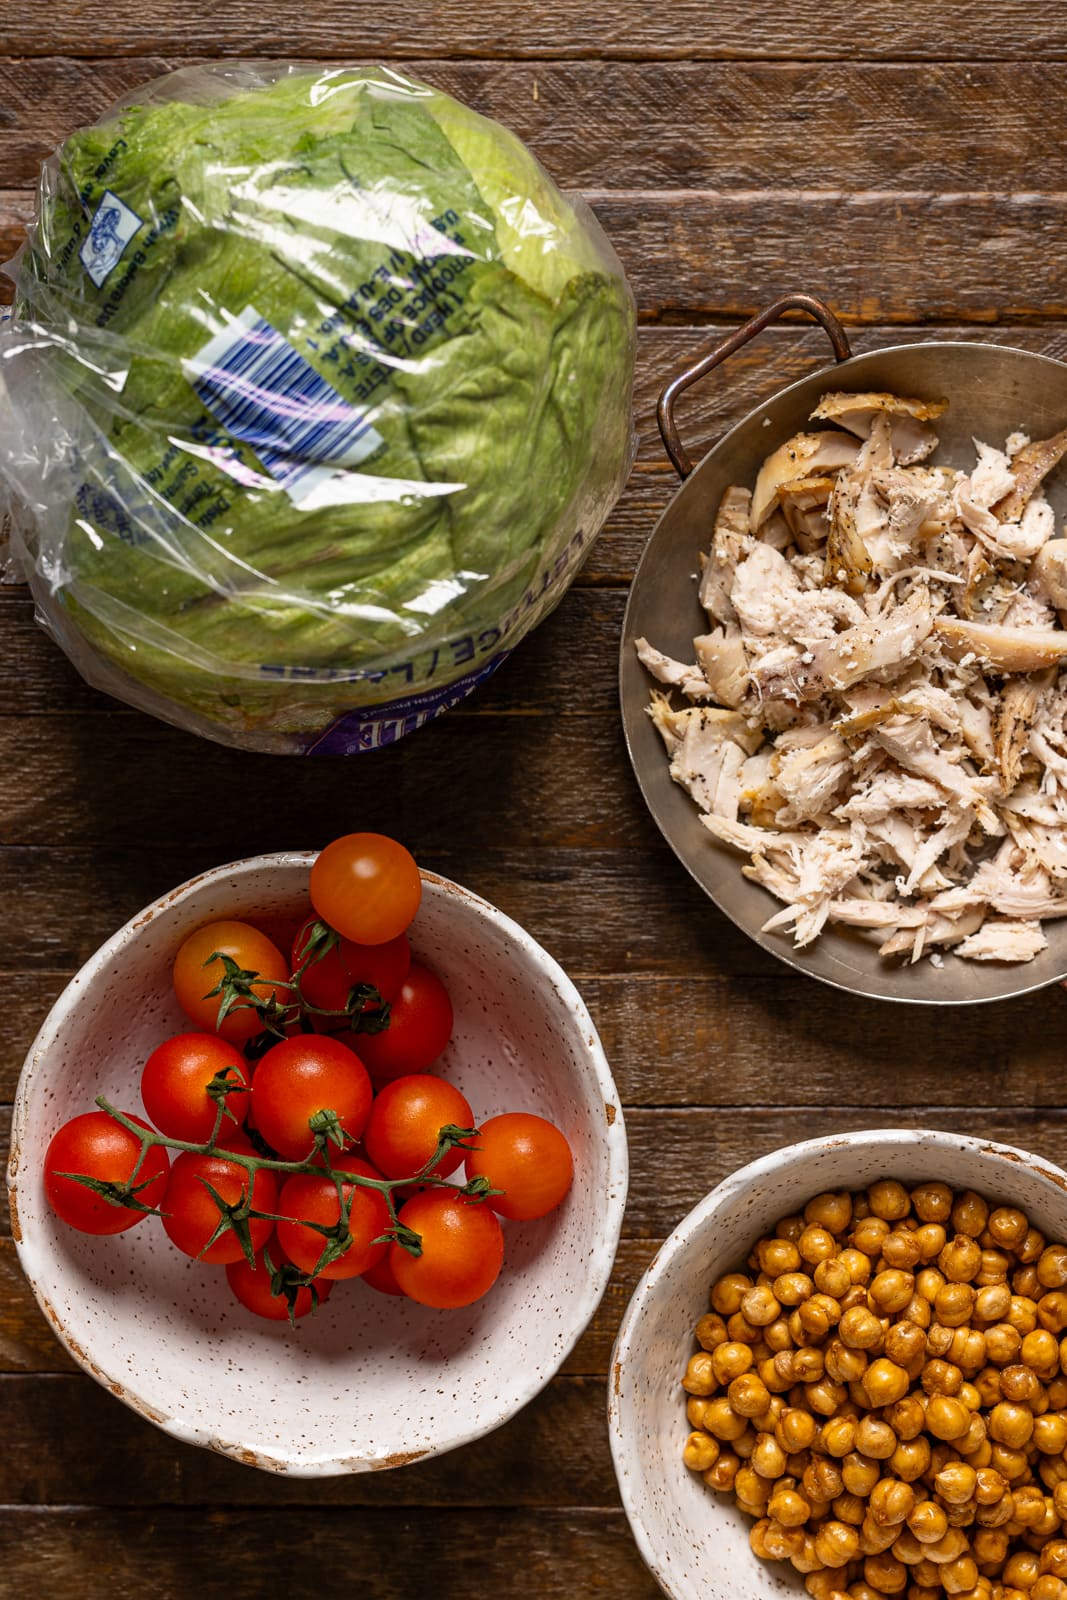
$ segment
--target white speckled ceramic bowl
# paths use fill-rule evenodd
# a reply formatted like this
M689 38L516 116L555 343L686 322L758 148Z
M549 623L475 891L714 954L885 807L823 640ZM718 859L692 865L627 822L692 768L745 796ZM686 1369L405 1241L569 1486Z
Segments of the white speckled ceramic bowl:
M127 1404L175 1436L275 1472L309 1475L340 1474L400 1465L480 1437L506 1421L546 1385L583 1331L605 1288L616 1251L627 1187L627 1149L619 1099L601 1046L582 999L559 967L519 926L483 900L443 878L425 872L423 901L411 932L413 949L444 979L455 1005L455 1031L440 1070L463 1089L481 1119L510 1109L538 1111L563 1127L575 1154L575 1182L562 1208L540 1221L506 1225L505 1265L485 1299L462 1311L435 1311L377 1293L361 1282L339 1283L327 1304L295 1329L254 1318L233 1300L222 1272L181 1256L151 1218L115 1238L77 1234L56 1220L45 1202L40 1162L55 1129L103 1093L122 1109L138 1112L142 1062L158 1041L189 1026L172 997L168 973L179 942L196 927L223 916L292 921L306 912L310 852L239 861L196 878L147 908L103 946L66 988L43 1025L23 1070L16 1099L8 1180L13 1228L23 1268L54 1330L81 1365Z
M822 1190L861 1189L879 1178L894 1177L907 1184L934 1179L1021 1207L1051 1239L1067 1240L1067 1173L1037 1157L1011 1147L934 1131L876 1130L857 1132L789 1146L743 1168L721 1183L683 1220L662 1247L634 1293L615 1344L609 1393L609 1427L614 1463L626 1512L644 1560L671 1600L767 1600L767 1596L805 1594L803 1578L787 1564L761 1561L751 1552L748 1535L752 1522L727 1497L710 1490L681 1461L688 1430L681 1379L695 1346L692 1328L707 1310L710 1285L725 1272L742 1267L753 1245L778 1218L795 1212Z

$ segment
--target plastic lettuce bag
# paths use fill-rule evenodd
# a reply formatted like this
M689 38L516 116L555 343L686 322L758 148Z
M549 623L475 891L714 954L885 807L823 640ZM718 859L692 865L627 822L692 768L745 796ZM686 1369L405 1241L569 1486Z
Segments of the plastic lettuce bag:
M320 70L242 64L179 70L68 139L42 169L37 218L14 265L15 315L0 336L0 469L11 499L14 550L48 627L88 681L145 710L227 744L268 751L345 753L392 741L465 695L561 597L624 482L632 459L633 301L617 258L585 204L562 195L515 136L444 95L390 70Z

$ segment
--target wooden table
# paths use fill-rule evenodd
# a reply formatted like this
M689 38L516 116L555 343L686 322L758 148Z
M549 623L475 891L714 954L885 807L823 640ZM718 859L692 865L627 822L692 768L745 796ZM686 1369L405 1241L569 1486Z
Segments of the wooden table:
M10 1103L24 1053L49 1004L79 964L139 906L201 868L259 850L311 846L352 827L384 828L523 922L573 974L595 1015L624 1100L633 1162L630 1201L614 1278L598 1314L561 1374L513 1423L477 1446L396 1473L312 1483L284 1482L171 1441L82 1375L53 1339L21 1279L10 1237L0 1238L0 1594L26 1600L361 1595L370 1600L651 1597L658 1593L633 1546L614 1486L604 1419L605 1377L613 1335L633 1285L665 1233L726 1172L783 1143L836 1129L901 1123L982 1132L1064 1159L1062 994L944 1016L856 1002L791 973L735 933L685 877L644 811L623 750L615 697L617 643L628 581L647 533L677 487L651 420L663 377L719 331L790 289L825 294L863 349L915 337L983 337L1067 357L1066 10L1055 0L854 0L849 4L617 0L610 6L458 0L384 5L324 0L5 0L0 26L0 244L17 243L39 160L68 131L174 63L219 54L396 60L507 123L529 142L561 183L587 192L630 272L641 314L637 468L580 579L552 618L465 708L380 756L305 762L239 754L196 741L87 690L37 627L23 591L0 591L1 878L4 910L1 1100ZM681 413L687 439L708 440L767 393L825 360L822 335L796 325L765 335Z

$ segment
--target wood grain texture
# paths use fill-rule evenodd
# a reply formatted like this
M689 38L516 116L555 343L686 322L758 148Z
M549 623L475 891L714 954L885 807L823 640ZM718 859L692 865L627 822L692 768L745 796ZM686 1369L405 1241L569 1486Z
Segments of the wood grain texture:
M142 1600L148 1595L162 1599L261 1600L267 1595L294 1600L321 1600L322 1595L358 1593L361 1600L460 1600L492 1596L494 1600L574 1600L578 1594L629 1600L658 1600L659 1588L641 1563L621 1510L528 1510L353 1507L284 1509L273 1506L240 1510L212 1507L97 1510L69 1506L46 1511L8 1507L0 1515L0 1567L10 1595L37 1600Z
M1013 63L759 62L514 62L446 61L430 59L407 62L402 69L506 124L531 147L558 183L566 188L875 189L931 192L1056 189L1063 185L1059 163L1035 165L1033 154L1047 137L1049 113L1067 93L1067 65L1048 60ZM10 189L34 185L39 162L75 129L102 117L114 103L170 70L174 59L152 56L98 61L53 57L0 61L0 172Z
M281 0L266 10L254 0L232 0L222 9L206 0L154 0L117 6L102 0L49 0L46 27L34 8L8 10L0 30L0 50L29 57L60 53L94 59L162 52L172 59L190 54L334 57L346 41L380 59L425 57L686 59L697 61L743 58L847 59L856 57L1030 61L1039 39L1043 59L1067 59L1067 21L1056 0L986 0L917 8L912 0L856 0L847 6L790 0L757 11L745 0L671 0L670 6L649 6L641 0L622 0L608 9L580 0L555 0L551 8L516 6L495 0L472 6L461 0L438 0L431 10L406 0L384 9L370 0L335 0L328 4Z

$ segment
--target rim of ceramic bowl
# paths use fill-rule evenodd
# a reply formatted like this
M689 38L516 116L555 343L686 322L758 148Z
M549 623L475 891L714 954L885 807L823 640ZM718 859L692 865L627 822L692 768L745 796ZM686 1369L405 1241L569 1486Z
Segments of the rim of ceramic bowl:
M578 990L557 961L519 923L473 891L437 873L420 868L421 879L448 898L468 904L525 952L541 978L553 986L581 1034L584 1058L608 1109L603 1133L608 1167L607 1191L598 1218L602 1229L584 1264L581 1291L571 1301L575 1321L554 1368L517 1377L509 1386L507 1396L482 1423L464 1428L419 1453L423 1460L486 1437L524 1408L549 1383L585 1331L605 1291L616 1256L627 1195L629 1164L622 1105L598 1032ZM61 1320L39 1287L35 1266L48 1255L39 1242L25 1234L19 1214L17 1192L28 1106L42 1062L73 1010L81 1004L87 983L133 941L149 922L211 884L261 871L312 866L318 851L268 852L221 865L194 876L140 910L96 950L64 987L42 1023L22 1066L14 1103L7 1179L13 1236L22 1269L54 1333L80 1367L133 1410L177 1439L239 1460L248 1458L241 1441L221 1438L207 1426L158 1420L154 1411L129 1383L118 1385L67 1335ZM312 1477L379 1468L383 1463L370 1456L355 1469L348 1455L342 1468L334 1455L314 1460L295 1460L269 1453L258 1463L281 1475Z
M1067 1171L1044 1158L1015 1146L973 1136L932 1129L889 1127L834 1134L781 1147L730 1173L686 1214L660 1247L631 1295L615 1340L610 1361L607 1403L609 1440L614 1470L629 1527L645 1564L670 1600L677 1600L671 1571L661 1561L643 1518L636 1489L641 1478L632 1478L622 1432L623 1404L621 1374L630 1359L631 1344L648 1304L653 1300L674 1259L723 1203L754 1187L779 1169L837 1148L852 1147L868 1150L906 1140L936 1151L961 1148L1017 1166L1021 1164L1067 1193Z

